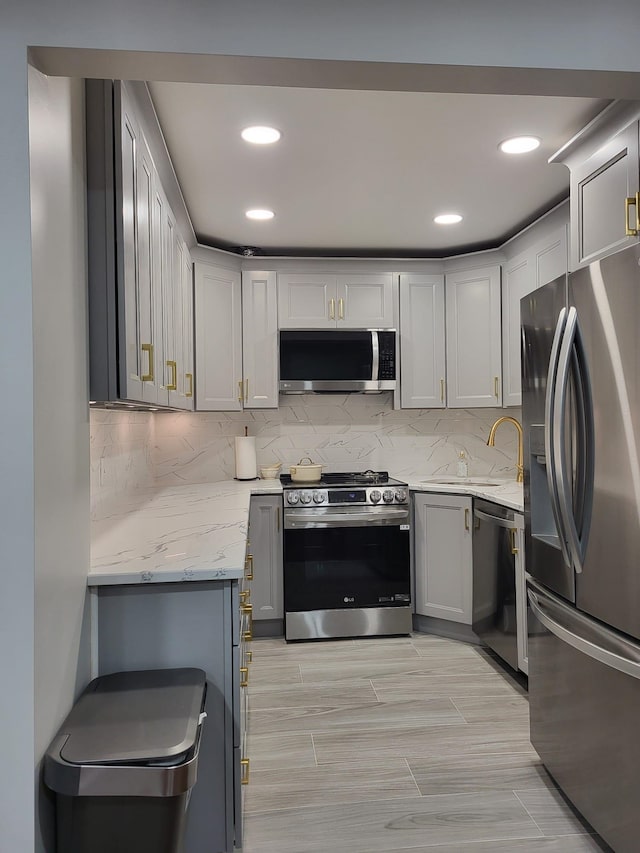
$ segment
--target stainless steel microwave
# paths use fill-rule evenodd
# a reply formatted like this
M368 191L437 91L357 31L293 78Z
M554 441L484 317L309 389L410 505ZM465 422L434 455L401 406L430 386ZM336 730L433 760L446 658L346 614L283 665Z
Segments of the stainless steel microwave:
M396 388L396 330L340 330L330 329L326 330L284 330L280 332L279 363L279 389L281 393L327 392L356 392L375 393Z

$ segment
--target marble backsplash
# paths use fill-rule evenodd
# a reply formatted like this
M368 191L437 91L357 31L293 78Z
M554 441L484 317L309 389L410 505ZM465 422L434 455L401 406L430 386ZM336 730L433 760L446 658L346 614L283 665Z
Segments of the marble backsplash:
M279 410L203 413L151 413L92 409L91 414L91 483L93 517L98 517L126 493L152 486L214 482L234 477L234 436L243 435L245 426L256 439L258 465L280 461L285 469L307 455L331 470L391 469L397 477L418 470L426 476L455 475L459 450L466 452L470 475L514 476L518 433L508 425L501 426L496 436L496 448L486 447L486 439L493 421L505 414L520 418L519 409L393 410L390 394L378 395L321 395L281 396Z

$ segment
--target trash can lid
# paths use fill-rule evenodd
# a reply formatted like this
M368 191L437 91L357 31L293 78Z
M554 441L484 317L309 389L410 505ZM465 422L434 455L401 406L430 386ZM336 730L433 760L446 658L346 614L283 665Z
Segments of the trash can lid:
M182 756L195 746L201 712L203 708L206 680L204 671L194 668L120 672L97 678L90 683L68 716L59 733L68 736L60 753L63 760L72 764L144 764L161 762L172 763L168 759Z

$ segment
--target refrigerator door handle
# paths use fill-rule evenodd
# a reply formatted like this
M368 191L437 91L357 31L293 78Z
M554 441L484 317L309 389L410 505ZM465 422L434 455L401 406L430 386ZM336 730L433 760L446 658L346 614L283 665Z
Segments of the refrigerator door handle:
M611 668L640 680L640 647L625 640L609 630L545 593L533 589L529 580L528 596L532 611L540 622L555 636L578 651Z
M568 313L565 330L559 355L553 409L553 462L560 514L571 557L571 564L577 573L582 572L590 523L593 487L593 409L587 364L576 308L571 306ZM573 373L577 414L575 419L578 475L578 485L581 492L578 501L578 520L574 508L573 483L567 449L566 437L569 412L569 380Z
M572 562L560 508L560 501L557 482L555 456L556 444L555 435L557 427L556 420L556 392L559 358L567 320L567 308L562 308L558 317L551 350L547 378L545 404L545 449L547 481L552 510L561 550L565 564L571 566Z

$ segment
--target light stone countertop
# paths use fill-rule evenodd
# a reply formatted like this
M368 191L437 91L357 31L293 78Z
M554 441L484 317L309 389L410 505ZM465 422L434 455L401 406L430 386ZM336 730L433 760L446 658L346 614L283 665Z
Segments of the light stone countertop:
M524 509L523 494L523 485L512 479L504 479L500 481L500 485L490 486L463 482L454 484L446 484L435 482L435 477L426 475L413 474L408 477L404 476L402 481L408 483L409 489L415 492L432 492L452 494L463 494L481 498L503 505L522 513ZM471 480L481 480L483 477L472 477ZM488 476L487 480L499 479ZM451 477L452 481L457 478Z
M233 480L214 483L167 487L140 491L126 498L116 510L91 523L91 564L87 583L91 586L239 579L243 575L250 498L252 494L279 494L283 489L278 479L241 482ZM423 481L431 479L419 473L398 477L414 491L465 494L484 498L523 512L522 485L506 479L499 486L483 486L466 483L448 484Z
M216 483L166 487L152 490L142 490L124 500L117 510L91 523L91 564L87 582L89 586L238 579L243 575L250 499L251 494L279 494L282 490L279 480L259 480L244 482L231 480Z

